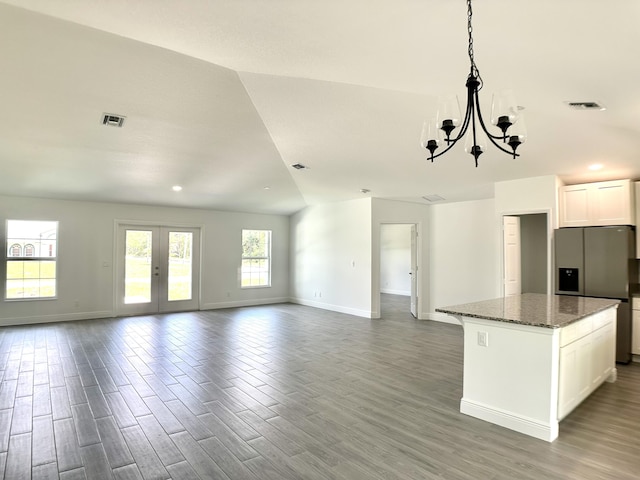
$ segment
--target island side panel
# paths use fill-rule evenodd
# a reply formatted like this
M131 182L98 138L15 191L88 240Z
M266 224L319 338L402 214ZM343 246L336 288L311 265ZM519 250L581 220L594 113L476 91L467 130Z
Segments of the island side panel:
M460 316L464 329L464 363L463 396L461 403L461 412L546 441L553 441L558 435L557 407L558 403L559 329L538 327ZM478 345L486 337L486 346Z

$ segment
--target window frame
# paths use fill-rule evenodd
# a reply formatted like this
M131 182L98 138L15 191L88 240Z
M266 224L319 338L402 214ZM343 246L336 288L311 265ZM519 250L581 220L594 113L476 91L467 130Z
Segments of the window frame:
M241 231L241 259L239 271L239 284L241 289L264 288L271 288L272 284L272 255L273 231L269 229L243 228ZM266 234L268 244L266 250L266 256L260 256L256 255L250 256L245 256L244 246L245 236L245 232L258 232ZM253 284L243 285L243 276L248 273L251 278L252 271L247 272L245 271L244 262L247 260L267 261L267 279L265 284Z
M59 234L60 228L59 221L55 220L45 220L15 219L5 219L4 226L5 230L1 273L4 278L2 299L6 302L43 301L58 299L58 268L59 246ZM53 277L43 276L40 269L37 277L27 277L38 281L49 280L53 282L54 295L41 296L41 285L38 286L38 296L9 297L9 290L8 286L9 282L9 265L13 262L21 262L25 263L34 262L49 262L53 263ZM55 226L51 229L55 231L53 237L39 238L20 237L10 236L9 226L10 222L41 223L49 223ZM42 250L48 243L49 249L53 254L50 256L35 256L36 250L35 243L41 251L36 252L42 255ZM19 256L8 255L17 243L22 248ZM34 249L34 256L25 256L28 245ZM22 280L26 279L23 275Z

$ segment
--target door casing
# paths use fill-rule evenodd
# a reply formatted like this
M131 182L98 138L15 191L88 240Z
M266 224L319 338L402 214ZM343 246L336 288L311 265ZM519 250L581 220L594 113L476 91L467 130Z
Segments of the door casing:
M114 310L117 315L138 315L181 311L198 310L200 306L200 260L201 228L197 226L185 226L163 225L138 222L117 222L116 225L114 282L115 286ZM153 236L152 253L152 266L151 285L152 297L151 302L133 303L126 304L124 300L125 288L125 242L127 230L151 231ZM192 232L192 246L191 299L185 300L169 301L167 297L168 287L169 261L168 263L169 232Z

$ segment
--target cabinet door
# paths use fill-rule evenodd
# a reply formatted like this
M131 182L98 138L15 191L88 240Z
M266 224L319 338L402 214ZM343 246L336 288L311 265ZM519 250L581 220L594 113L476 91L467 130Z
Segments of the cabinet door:
M559 384L558 411L558 419L560 420L566 416L573 408L577 403L578 394L577 369L577 350L575 342L560 349Z
M619 181L601 182L592 184L594 189L590 192L591 214L593 218L593 225L635 225L635 219L631 219L632 207L632 198L629 179Z
M567 186L560 188L560 227L593 226L622 225L636 225L634 196L631 181L629 179Z
M587 226L591 225L590 221L589 202L588 198L590 188L589 184L566 186L561 188L561 227Z
M635 182L635 205L636 225L640 225L640 182ZM640 259L640 232L636 231L636 258Z
M591 388L595 389L611 374L615 363L615 352L614 325L611 321L604 326L593 332L593 352L592 357Z
M583 400L592 392L592 369L593 337L591 334L585 336L574 342L560 349L559 382L558 411L558 419L560 420L569 413Z
M636 355L640 355L640 310L633 310L632 313L632 354Z
M593 335L587 335L576 342L577 354L577 379L578 383L577 387L578 393L578 402L581 402L591 392L592 386L592 371L593 339Z
M558 411L558 418L561 419L580 403L591 392L591 364L592 342L591 334L584 337L560 349L559 384Z

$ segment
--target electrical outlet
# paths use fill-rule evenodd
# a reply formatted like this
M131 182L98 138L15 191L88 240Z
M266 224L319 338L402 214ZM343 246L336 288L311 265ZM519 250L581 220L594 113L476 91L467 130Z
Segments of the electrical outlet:
M477 342L479 346L488 347L488 332L479 331L477 334Z

